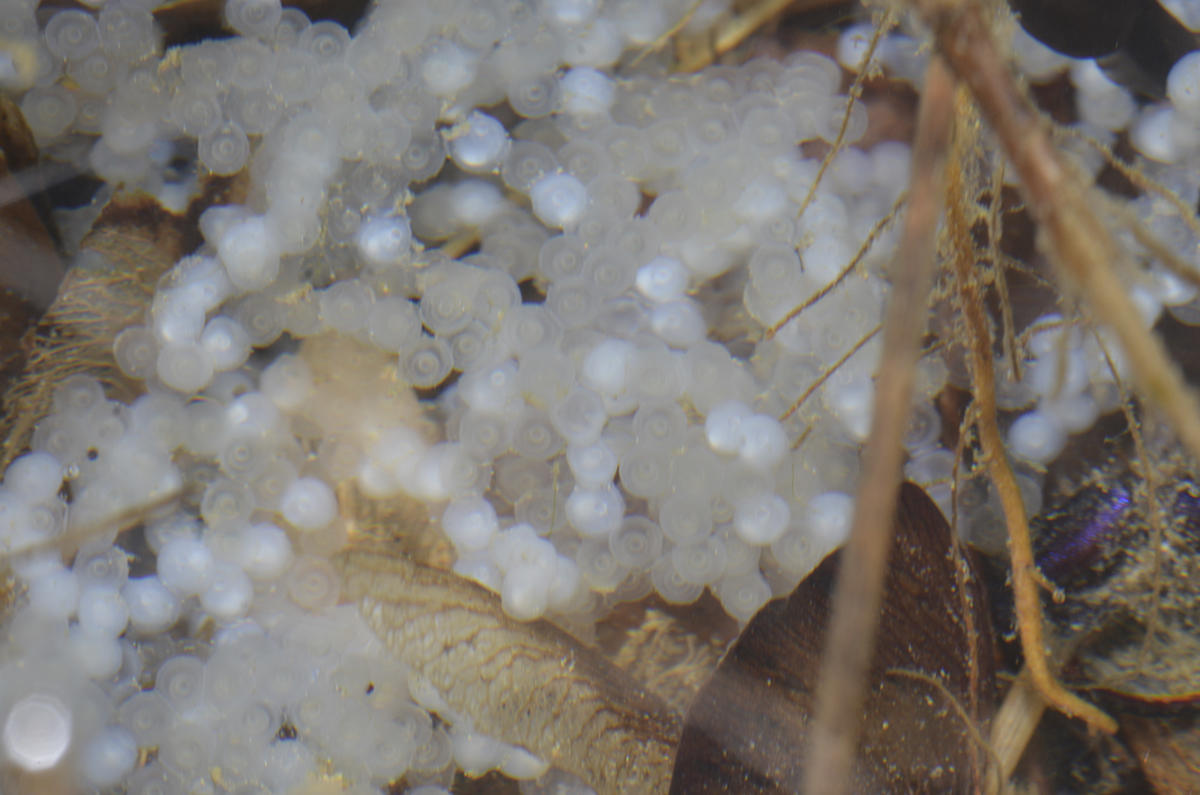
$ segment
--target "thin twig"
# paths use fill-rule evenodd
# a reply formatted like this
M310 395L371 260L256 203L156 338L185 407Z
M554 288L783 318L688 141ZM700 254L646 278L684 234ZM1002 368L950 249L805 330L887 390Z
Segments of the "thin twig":
M792 309L782 318L766 330L765 339L771 339L789 322L823 298L840 284L853 272L873 246L876 240L895 218L907 199L907 192L902 192L897 198L888 212L875 223L850 261L833 280L829 282L800 304Z
M876 326L868 332L853 346L837 360L827 367L787 410L779 418L781 422L785 421L793 415L806 401L818 389L847 361L871 340L882 328L882 324Z
M883 36L895 23L895 14L890 9L874 20L875 28L859 68L849 89L847 102L838 131L829 151L824 156L816 174L796 214L797 218L803 216L812 201L825 174L834 159L844 146L845 138L854 104L859 100L864 82L870 71L871 64L878 46Z
M1032 680L1045 700L1065 714L1082 719L1091 726L1112 734L1117 728L1114 720L1096 707L1065 689L1052 674L1048 665L1037 573L1022 496L1014 474L1008 462L1004 444L996 419L995 379L990 330L972 259L960 253L951 258L955 271L961 314L966 325L967 351L972 378L974 402L977 408L977 429L984 459L1004 513L1009 541L1015 609L1022 648ZM956 222L952 212L948 222L953 236L964 237L970 234L961 217Z
M1055 127L1055 135L1073 137L1086 143L1098 150L1112 167L1142 191L1155 194L1166 200L1195 235L1200 235L1200 220L1196 216L1195 211L1182 197L1115 155L1108 145L1074 128Z
M816 9L833 4L831 0L763 0L750 8L728 19L713 32L709 46L701 50L693 48L688 53L678 53L677 72L694 72L710 65L719 57L735 49L763 26L787 11L795 12Z
M883 352L875 391L871 428L863 458L863 472L849 538L834 592L832 614L816 690L817 702L806 745L802 792L816 795L845 792L854 758L892 536L894 513L903 455L901 443L909 412L928 299L935 271L937 222L943 207L943 185L954 94L953 79L940 57L931 59L919 108L908 206L892 272L894 281L883 330Z
M1200 287L1200 271L1182 256L1165 244L1142 224L1129 209L1115 199L1102 192L1097 192L1096 197L1102 198L1107 208L1131 233L1142 248L1175 275L1194 286Z
M692 4L682 16L668 29L657 38L645 46L634 58L629 65L630 69L635 68L649 55L659 50L671 41L690 21L703 2L703 0L693 0Z

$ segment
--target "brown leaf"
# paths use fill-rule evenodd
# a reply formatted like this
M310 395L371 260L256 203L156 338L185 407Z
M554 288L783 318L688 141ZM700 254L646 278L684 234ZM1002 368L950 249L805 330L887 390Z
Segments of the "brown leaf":
M225 25L223 11L225 0L175 0L158 6L154 10L154 18L163 29L166 47L197 42L207 38L216 38L231 35L232 31ZM301 9L312 21L331 20L351 29L363 15L367 6L367 0L289 0L282 5Z
M902 485L894 540L864 719L851 792L966 792L981 787L986 760L964 718L981 727L990 715L993 701L993 664L992 631L983 592L969 561L953 550L950 530L938 509L917 486ZM785 599L772 600L750 622L692 706L686 718L671 785L671 793L793 793L801 790L803 749L808 719L816 701L815 687L830 608L830 596L840 558L837 553L825 561ZM966 586L960 587L960 563Z
M27 363L22 373L4 395L0 431L0 467L4 467L28 446L35 422L47 415L54 389L69 376L84 372L102 380L112 398L129 400L141 391L141 385L129 382L115 366L111 349L116 334L130 325L142 322L159 277L184 255L194 250L201 242L197 224L199 213L213 204L238 202L242 195L244 180L238 177L210 178L184 214L176 215L163 208L153 197L139 193L119 193L107 204L81 244L80 261L63 279L58 295L39 323L26 336Z
M1122 734L1139 762L1143 773L1156 793L1169 794L1200 791L1200 716L1192 715L1161 718L1145 718L1126 715L1120 718Z
M679 734L679 719L658 698L639 686L627 674L547 621L519 622L505 615L495 594L452 573L426 567L379 548L345 552L334 561L344 575L343 596L357 604L364 618L388 649L415 674L432 685L452 710L470 715L476 729L510 743L519 744L561 769L579 775L599 793L655 793L665 791L670 775L671 760Z
M38 152L33 136L18 107L7 97L0 95L0 242L0 289L11 293L38 310L45 309L53 299L64 271L54 238L43 222L38 210L30 200L30 194L38 186L25 184L17 174L31 172L38 164Z

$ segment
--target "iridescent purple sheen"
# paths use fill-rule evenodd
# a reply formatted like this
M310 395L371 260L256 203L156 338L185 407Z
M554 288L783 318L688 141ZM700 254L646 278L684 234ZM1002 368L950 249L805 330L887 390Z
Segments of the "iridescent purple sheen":
M1188 537L1195 539L1200 536L1200 496L1196 496L1187 491L1182 491L1177 495L1174 511L1175 520L1182 525L1181 529Z
M1043 574L1054 580L1073 569L1090 563L1100 551L1099 547L1106 537L1114 533L1131 508L1131 496L1127 490L1119 486L1113 486L1095 505L1095 509L1088 515L1067 515L1062 518L1062 523L1076 526L1058 529L1052 542L1038 554L1037 563Z

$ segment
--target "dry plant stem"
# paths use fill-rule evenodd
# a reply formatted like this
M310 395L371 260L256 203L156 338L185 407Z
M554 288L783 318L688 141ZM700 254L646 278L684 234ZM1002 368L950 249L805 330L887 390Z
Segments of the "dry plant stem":
M1113 328L1129 360L1140 395L1163 411L1189 453L1200 459L1200 403L1189 390L1158 339L1149 332L1116 274L1122 250L1088 204L1086 192L1076 176L1063 164L1037 114L1025 96L1020 93L994 41L980 5L952 0L910 0L933 30L940 51L972 91L981 110L1021 178L1028 209L1039 228L1042 241L1051 257L1079 288L1098 319Z
M995 385L990 330L969 251L952 258L964 323L977 417L976 426L985 461L1004 513L1009 540L1015 608L1022 650L1034 684L1047 702L1065 714L1082 719L1092 727L1111 733L1117 729L1115 721L1099 709L1063 688L1050 671L1047 659L1037 573L1033 555L1029 528L1019 487L1008 461L996 418Z
M1033 681L1028 666L1022 668L1006 694L1004 700L992 720L989 743L994 755L993 759L998 768L1000 780L1006 782L1011 778L1045 710L1046 703Z
M891 276L893 285L883 329L883 348L874 397L871 433L864 454L864 470L849 538L834 591L831 620L817 686L817 703L806 745L803 791L812 795L845 792L856 749L888 556L891 547L894 513L902 461L901 442L907 421L926 316L925 309L933 280L937 222L942 210L945 160L952 117L953 81L941 58L931 59L918 114L908 206Z
M816 9L833 4L834 0L763 0L743 12L730 18L712 32L708 47L683 54L676 65L676 71L688 73L697 71L711 65L716 59L738 47L764 25L788 11L799 12ZM672 33L683 27L695 11L694 6ZM649 49L656 49L659 45L656 41ZM638 61L644 56L638 55Z

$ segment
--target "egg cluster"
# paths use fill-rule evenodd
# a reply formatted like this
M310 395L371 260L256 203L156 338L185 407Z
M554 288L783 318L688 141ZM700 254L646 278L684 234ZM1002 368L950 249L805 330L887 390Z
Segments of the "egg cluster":
M22 647L0 689L7 758L26 771L73 764L88 787L177 792L204 785L213 770L256 791L289 792L325 759L365 791L395 778L444 786L456 766L473 775L497 767L516 779L537 779L547 767L524 751L476 734L408 684L339 599L338 576L326 558L346 540L340 486L373 500L405 495L431 505L456 556L454 570L495 590L513 618L593 622L617 603L655 591L669 602L689 603L710 587L731 615L745 622L771 595L786 592L846 535L879 346L869 339L882 306L891 233L886 221L908 178L905 143L853 148L868 128L865 108L847 100L843 68L816 52L665 78L659 57L613 76L623 54L642 50L690 12L693 27L725 9L721 2L377 3L354 33L266 0L228 0L224 14L238 37L178 48L162 57L148 6L135 2L59 12L39 31L28 3L8 0L39 57L32 75L16 59L8 83L27 82L20 103L41 146L72 155L100 175L176 200L193 186L170 176L169 159L192 143L199 173L250 173L247 203L209 208L199 220L205 244L162 277L144 320L115 337L114 363L147 391L129 406L107 399L97 381L78 376L61 385L31 447L5 474L1 542L14 555L70 531L93 538L69 567L55 554L27 552L16 568L29 596L15 619L11 639L38 637L38 648ZM312 352L331 338L336 358L373 355L386 380L435 394L433 432L398 400L371 399L372 386L341 382ZM146 515L134 575L112 529L129 515ZM946 369L935 357L923 362L922 399L941 389ZM761 332L818 292L829 293L766 340ZM912 440L913 451L937 448L936 414ZM466 238L473 252L454 259L436 246ZM837 140L841 147L820 183L821 156ZM34 663L52 652L67 662L48 669ZM719 328L747 325L733 343ZM73 75L110 73L94 85Z
M0 86L15 93L40 146L113 182L140 187L176 207L197 185L170 163L193 151L198 174L249 174L246 203L211 207L199 219L204 243L162 277L143 321L114 339L114 364L146 392L129 405L109 400L95 379L68 379L0 487L0 541L27 593L10 623L0 674L0 748L8 762L29 773L71 765L87 790L123 783L129 793L212 791L214 770L239 792L289 792L327 760L363 793L404 775L416 794L445 790L456 767L474 776L496 767L534 791L587 791L522 750L480 735L389 659L349 606L339 605L339 577L327 558L347 541L344 488L368 500L407 496L429 505L454 555L453 570L495 591L509 616L587 625L619 603L655 592L669 603L690 603L709 587L730 615L745 622L773 595L786 593L846 536L872 399L895 210L908 181L908 145L888 140L860 149L869 115L846 95L849 75L866 66L871 26L848 28L833 59L811 51L670 77L652 46L671 29L702 30L728 9L724 0L506 0L435 3L379 0L353 32L269 0L225 0L232 37L162 51L150 3L125 0L54 12L39 28L30 0L0 0ZM1027 409L1008 430L1014 455L1041 465L1117 401L1120 350L1046 317L1036 325L1021 382L1000 378L1005 409ZM1169 161L1192 152L1174 120L1198 114L1192 55L1172 72L1171 105L1144 111L1089 63L1069 64L1018 33L1015 52L1034 80L1070 68L1080 99L1081 132L1103 139L1126 127L1145 156ZM933 398L954 374L936 351L921 360L906 472L948 508L954 455L943 448ZM1151 267L1133 288L1149 324L1165 305L1182 318L1196 316L1190 287ZM875 56L894 77L918 79L924 56L917 40L897 32L882 38ZM42 550L64 532L90 539L71 562ZM1180 246L1196 246L1189 230L1140 198ZM1164 169L1156 175L1194 200L1200 180ZM144 519L130 541L114 529L132 515ZM1032 496L1041 486L1033 469L1022 474ZM378 377L356 380L364 362Z

